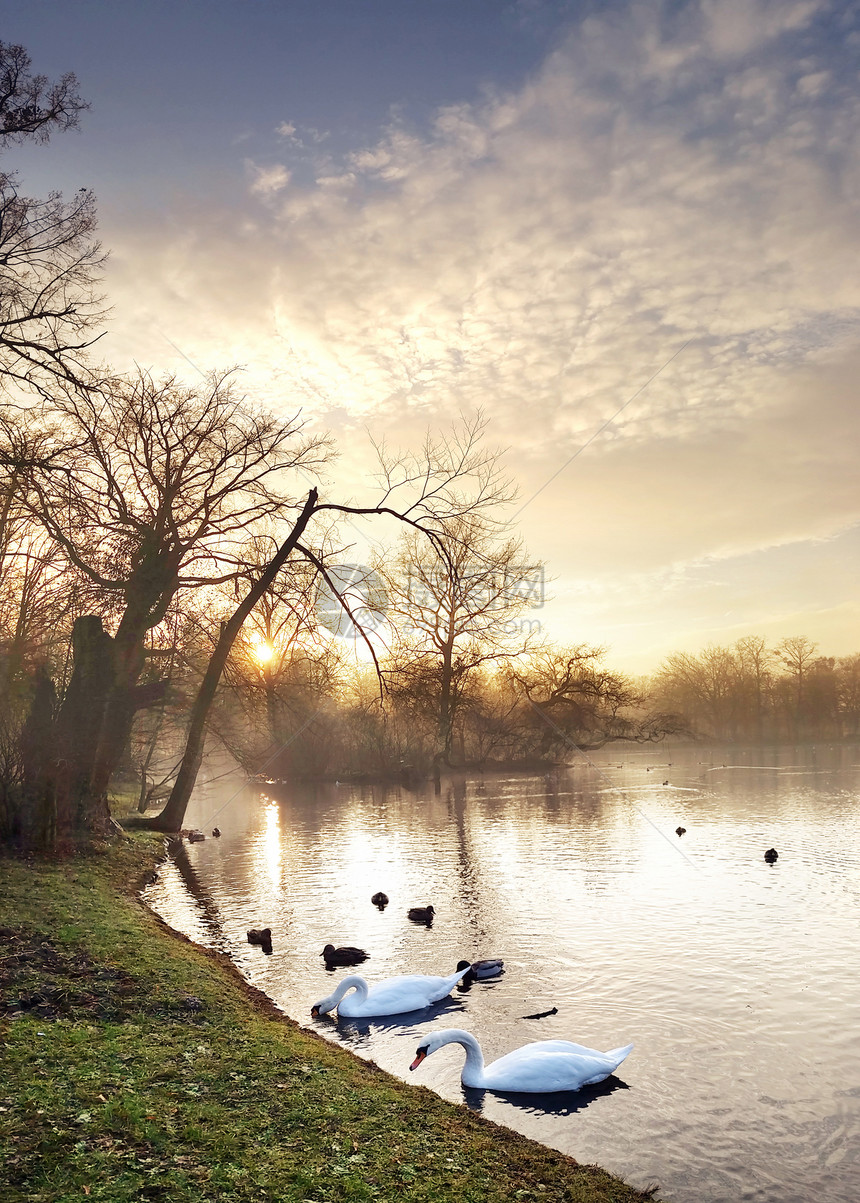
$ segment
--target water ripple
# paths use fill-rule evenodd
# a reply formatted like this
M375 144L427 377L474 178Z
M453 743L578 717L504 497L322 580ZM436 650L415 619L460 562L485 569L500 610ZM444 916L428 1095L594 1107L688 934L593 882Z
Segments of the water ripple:
M606 1049L633 1039L635 1047L616 1077L573 1096L499 1096L465 1090L458 1079L463 1059L444 1050L421 1066L420 1083L584 1161L597 1162L643 1187L655 1181L673 1202L854 1203L860 1195L860 1002L856 985L856 937L860 886L860 761L856 748L751 751L661 748L659 754L639 750L551 777L451 778L440 793L377 788L292 787L240 792L218 816L223 838L193 845L167 865L146 896L159 913L194 939L231 952L244 973L299 1022L310 1025L310 1005L329 992L342 971L327 972L319 954L325 942L359 944L371 953L362 971L371 981L403 972L449 973L461 957L503 956L505 975L460 991L426 1014L359 1021L318 1020L312 1027L407 1080L418 1033L454 1024L476 1032L489 1059L534 1039L566 1038ZM246 930L270 925L275 948L269 957L246 943ZM201 791L187 822L203 827L220 800ZM409 923L405 910L432 902L438 914L431 927ZM392 899L383 913L368 900L380 888ZM771 845L780 851L775 865L762 860Z

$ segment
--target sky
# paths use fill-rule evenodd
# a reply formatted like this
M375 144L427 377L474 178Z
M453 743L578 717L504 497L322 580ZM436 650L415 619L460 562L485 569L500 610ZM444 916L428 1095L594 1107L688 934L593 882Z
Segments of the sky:
M73 70L91 107L78 130L4 155L29 194L91 186L97 194L112 316L98 353L121 369L136 364L192 380L196 373L238 365L247 394L330 429L341 454L324 488L331 499L368 497L371 436L407 448L482 411L520 495L509 512L531 555L546 562L547 603L530 615L556 643L604 645L610 666L638 674L653 671L667 655L760 634L770 642L805 634L829 657L860 652L860 405L860 5L832 0L713 0L594 3L575 0L111 0L29 0L5 5L0 38L27 47L36 71L54 77Z

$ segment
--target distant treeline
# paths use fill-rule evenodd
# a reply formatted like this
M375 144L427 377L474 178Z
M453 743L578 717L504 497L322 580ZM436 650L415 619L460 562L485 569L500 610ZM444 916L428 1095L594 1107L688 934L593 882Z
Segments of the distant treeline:
M804 635L786 638L770 648L762 637L748 636L727 647L709 645L697 655L682 653L671 654L645 686L652 705L676 715L680 725L696 737L730 741L769 742L859 738L860 734L860 653L836 658L818 655L818 645Z
M564 649L547 644L458 675L456 704L446 764L469 766L546 766L573 761L578 752L620 741L656 741L666 737L745 742L782 742L860 738L860 654L836 659L819 656L814 641L798 635L768 647L763 639L748 636L729 647L707 646L700 654L671 654L652 677L636 681L605 666L606 651L586 645ZM439 767L439 704L441 665L428 655L421 670L390 655L379 661L385 688L382 699L374 672L316 661L295 661L276 677L246 656L235 660L214 719L222 743L252 772L264 763L271 777L368 775L420 777Z

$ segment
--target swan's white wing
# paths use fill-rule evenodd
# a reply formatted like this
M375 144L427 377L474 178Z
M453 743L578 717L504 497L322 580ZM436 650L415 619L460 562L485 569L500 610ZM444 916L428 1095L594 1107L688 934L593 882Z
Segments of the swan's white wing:
M405 990L426 995L429 1000L435 1001L447 995L459 978L452 979L439 976L415 974L386 979L381 985L385 986L396 983Z
M506 1055L487 1066L484 1072L485 1085L490 1089L529 1092L548 1092L579 1089L584 1086L602 1081L612 1073L618 1063L615 1058L607 1058L604 1054L564 1041L547 1041L525 1046Z
M448 996L453 988L466 972L464 969L462 972L458 971L447 977L428 975L414 975L399 980L414 982L416 988L426 993L428 1003L440 1001Z
M371 987L366 999L353 1001L352 996L347 996L339 1006L340 1013L345 1016L370 1016L403 1013L424 1008L431 1002L426 985L413 977L400 977L385 980Z
M527 1055L531 1050L556 1051L563 1053L568 1053L610 1062L615 1066L619 1065L634 1047L632 1043L606 1052L598 1050L569 1041L563 1040L536 1041L511 1052L508 1056Z
M605 1055L600 1051L565 1040L535 1041L514 1050L505 1056L513 1058L520 1056L527 1056L534 1051L547 1052L556 1052L601 1057Z
M346 1017L370 1016L402 1013L423 1008L447 996L461 975L455 974L447 978L429 975L402 975L386 979L370 987L366 999L360 1000L348 994L339 1005L339 1012Z
M424 983L430 983L435 982L441 979L424 975L399 975L385 979L370 988L371 992L392 986L412 987L416 986L420 986Z

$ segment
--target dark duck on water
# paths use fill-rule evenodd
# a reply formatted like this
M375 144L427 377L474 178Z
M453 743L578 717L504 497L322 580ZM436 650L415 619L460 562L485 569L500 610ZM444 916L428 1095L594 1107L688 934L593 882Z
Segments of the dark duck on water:
M424 923L429 927L432 923L436 912L431 904L425 907L412 907L407 911L408 918L414 922Z
M325 961L327 967L346 966L360 964L369 958L369 954L363 949L353 946L343 946L337 947L328 943L320 954Z

